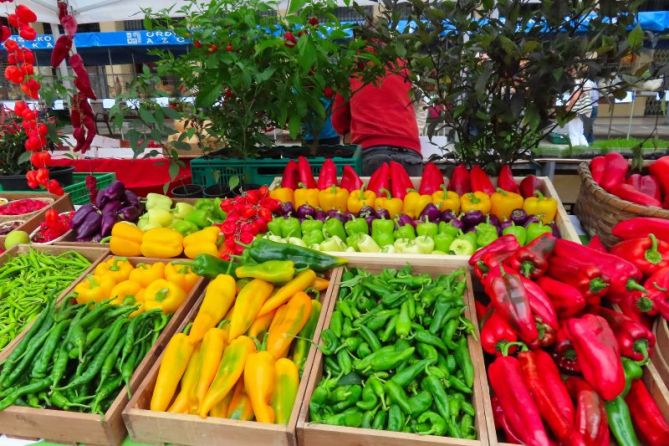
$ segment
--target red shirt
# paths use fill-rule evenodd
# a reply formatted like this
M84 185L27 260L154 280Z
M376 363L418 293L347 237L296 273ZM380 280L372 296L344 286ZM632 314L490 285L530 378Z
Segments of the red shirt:
M417 122L410 96L411 85L402 75L389 73L377 84L371 84L365 85L358 79L351 77L351 89L353 93L348 103L340 94L336 96L332 109L332 123L335 130L342 135L351 132L351 141L365 149L376 146L393 146L406 148L414 150L420 154L420 145Z

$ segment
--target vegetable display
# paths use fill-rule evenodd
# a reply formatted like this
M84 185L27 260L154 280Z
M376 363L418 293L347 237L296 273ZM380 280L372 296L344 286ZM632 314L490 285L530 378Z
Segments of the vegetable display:
M173 229L185 236L217 223L222 223L227 216L221 209L221 199L198 199L193 205L183 202L174 203L170 197L155 193L148 193L145 206L147 212L140 216L137 225L142 231L163 227Z
M318 279L314 270L307 269L295 275L295 264L291 261L269 260L257 265L244 264L235 268L235 276L245 278L238 281L231 275L222 273L215 276L208 286L201 304L188 330L173 336L166 348L158 373L150 404L150 410L197 414L203 418L214 417L282 424L288 424L295 400L311 340L320 316L321 304L318 295L328 287L328 280ZM311 289L317 294L316 299L309 295Z
M17 255L8 259L0 268L0 327L0 349L4 347L22 331L28 323L35 319L49 303L55 300L90 264L89 260L75 251L69 251L59 254L51 254L31 249L27 253Z
M49 201L45 200L25 198L27 199L23 199L13 200L0 205L0 215L5 216L16 216L28 214L39 211L48 205Z
M174 229L159 227L150 229L144 232L135 225L128 222L118 222L112 228L110 240L110 249L113 254L121 256L140 256L158 258L172 258L181 256L182 254L191 259L203 253L217 256L219 254L220 230L218 226L210 226L192 233L184 237L181 233Z
M71 222L74 212L68 212L60 214L54 209L50 209L45 212L45 220L40 225L31 238L31 241L35 243L48 243L54 241L68 232L71 227Z
M472 401L474 370L468 349L467 336L474 329L464 315L465 303L463 298L466 285L464 269L434 278L427 274L414 274L409 266L399 270L387 269L376 275L358 268L344 271L339 295L328 327L322 332L320 349L323 354L323 378L314 390L309 405L310 421L316 423L471 439L478 438L474 423L475 411Z

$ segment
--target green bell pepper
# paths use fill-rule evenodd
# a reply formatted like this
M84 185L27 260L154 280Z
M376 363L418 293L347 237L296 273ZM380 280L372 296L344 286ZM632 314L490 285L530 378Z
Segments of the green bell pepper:
M294 217L290 217L288 218L284 218L281 225L281 236L284 238L295 237L300 238L302 235L301 227L300 223L298 219Z
M323 222L319 220L311 219L305 219L301 224L301 230L303 234L305 234L315 230L322 231L323 227Z
M274 218L267 224L268 230L269 232L275 235L280 237L281 235L281 230L283 223L283 218Z
M171 224L170 228L175 230L181 234L185 236L190 234L199 230L199 227L192 223L191 222L179 219L174 219Z
M416 233L414 228L411 224L407 224L399 227L394 233L395 239L407 239L412 240L416 238Z
M519 245L524 246L526 242L527 238L527 231L523 226L517 225L513 224L503 229L503 235L513 235L518 241Z
M448 252L455 255L470 256L476 251L477 241L476 232L469 232L461 235L456 238L452 243Z
M210 225L209 214L208 210L200 209L193 209L184 219L184 220L194 224L199 228L203 228Z
M324 238L321 230L315 229L317 230L303 231L303 235L302 239L307 246L311 246L313 245L322 243L324 240Z
M440 251L444 253L448 253L451 245L455 237L444 233L438 233L433 237L434 241L434 251Z
M393 244L394 242L393 229L394 231L394 223L392 220L384 219L377 219L372 222L372 237L377 244L382 247Z
M434 251L435 243L432 237L426 235L422 235L415 238L415 243L419 253L424 254L430 254Z
M475 229L476 235L476 241L478 248L483 247L488 245L494 241L498 238L497 228L493 225L489 223L485 222L477 225Z
M358 234L357 241L357 245L354 247L361 252L368 253L377 253L381 251L381 248L373 238L367 234Z
M527 236L526 242L529 243L539 237L545 233L552 233L552 228L549 226L536 222L538 223L530 223L527 227Z
M460 234L460 230L450 223L444 222L440 222L438 226L438 232L443 234L450 235L455 238L456 237Z
M436 223L430 222L425 219L425 220L417 224L416 228L416 232L418 236L428 236L432 237L438 233L439 228Z
M332 237L337 236L341 241L346 240L347 236L344 227L343 223L339 220L335 218L330 218L324 223L323 228L323 233L325 237Z
M354 234L364 234L369 235L369 228L367 223L364 218L355 218L345 223L344 228L345 226L346 234L350 236Z
M184 219L188 214L194 210L194 208L191 204L182 202L177 202L175 206L173 213L173 217L177 219Z

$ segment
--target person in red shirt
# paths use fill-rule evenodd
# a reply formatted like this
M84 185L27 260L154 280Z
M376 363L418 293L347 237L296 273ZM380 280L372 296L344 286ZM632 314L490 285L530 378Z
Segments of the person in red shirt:
M420 176L422 172L422 159L418 128L413 105L410 96L411 84L403 73L396 73L388 69L384 78L373 84L364 85L361 80L354 76L350 79L352 95L348 101L340 95L336 96L332 109L332 123L335 130L341 135L350 134L350 141L362 147L363 174L369 176L382 164L392 160L403 164L411 176Z

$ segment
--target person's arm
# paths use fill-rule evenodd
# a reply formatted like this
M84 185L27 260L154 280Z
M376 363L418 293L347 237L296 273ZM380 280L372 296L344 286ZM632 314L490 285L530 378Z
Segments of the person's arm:
M350 104L341 95L337 94L332 107L332 123L333 127L338 134L344 136L350 132L350 123L351 119L350 110Z

